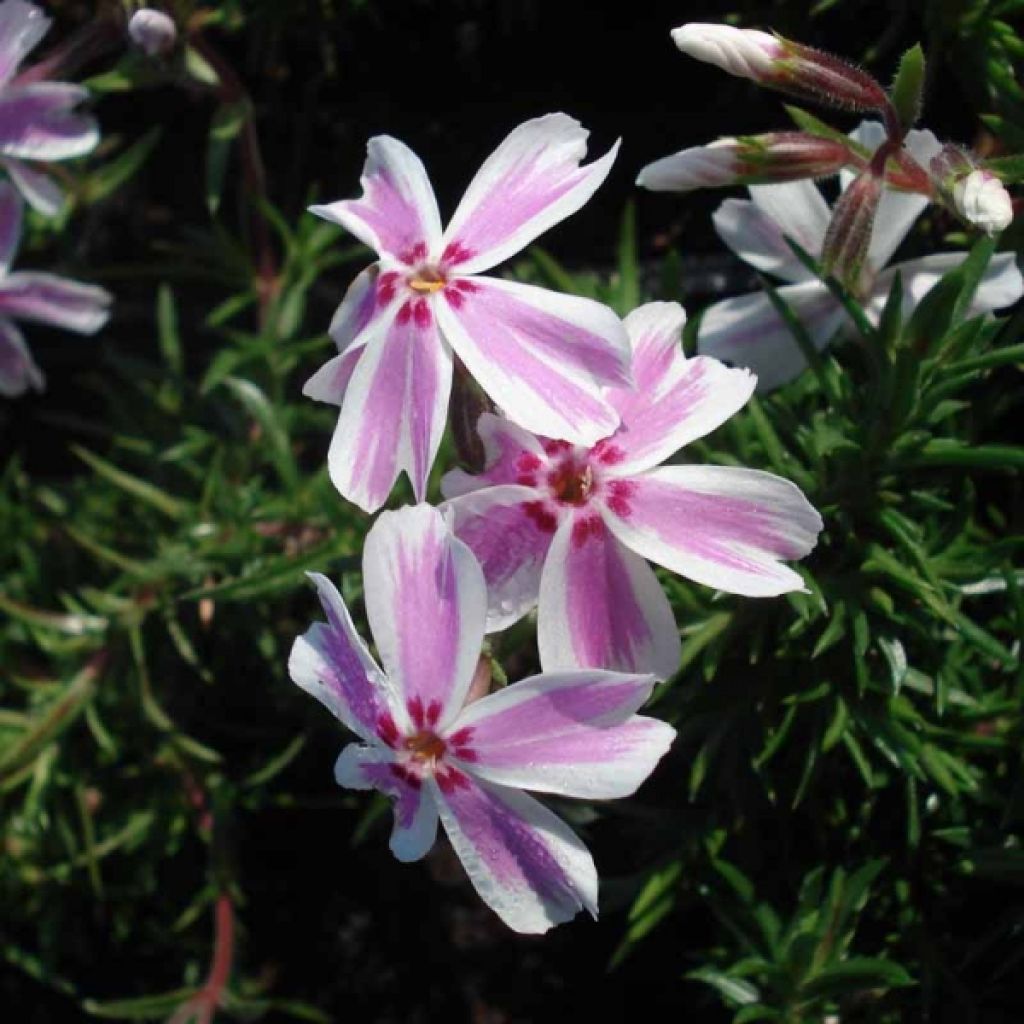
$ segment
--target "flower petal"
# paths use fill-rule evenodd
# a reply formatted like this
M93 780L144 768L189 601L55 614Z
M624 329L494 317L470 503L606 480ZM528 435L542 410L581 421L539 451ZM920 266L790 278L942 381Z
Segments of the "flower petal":
M405 144L387 135L370 138L361 180L363 195L359 200L346 200L310 207L310 212L342 226L378 253L410 265L437 256L441 235L440 219L435 196L422 162Z
M450 532L439 511L425 504L382 514L368 534L364 548L363 571L368 619L383 663L404 704L409 723L421 727L422 720L441 729L460 711L475 671L482 643L486 610L486 589L482 571L471 551Z
M469 275L493 267L526 246L545 231L581 208L607 177L619 146L618 141L605 156L584 167L578 166L585 155L588 132L577 121L563 113L554 113L525 122L511 132L482 166L468 188L445 233L445 261Z
M21 62L41 40L49 29L51 21L37 5L22 0L8 0L0 5L0 85L5 85L13 76Z
M339 352L344 352L377 317L386 315L390 303L378 301L378 284L382 266L376 262L360 272L347 290L331 321L328 332L337 345Z
M604 459L609 462L608 473L631 475L659 464L683 446L711 432L744 406L756 387L756 378L745 369L731 369L706 355L687 359L682 352L681 335L686 313L677 303L649 303L631 312L624 321L633 346L634 389L613 389L605 394L622 419L618 430L609 442Z
M629 385L629 342L622 324L611 310L593 300L555 293L538 287L489 278L473 278L469 292L446 289L437 309L443 333L475 379L511 420L536 433L589 445L614 431L619 419L600 391L603 385Z
M564 519L551 544L540 581L538 613L538 643L541 665L545 672L585 668L651 673L663 679L673 675L680 661L680 639L672 610L651 568L607 531L599 512L588 508Z
M464 742L473 752L471 771L476 777L514 787L581 798L608 799L631 795L649 775L670 746L676 731L664 723L634 714L650 695L654 677L591 670L535 676L507 687L472 704L454 725L460 733L470 730Z
M348 728L367 741L377 741L382 716L389 715L393 701L390 685L370 654L366 644L358 634L342 597L332 583L321 573L308 573L309 577L316 585L320 601L327 618L327 623L316 623L293 643L288 662L289 674L294 682L321 702Z
M39 82L4 90L0 97L0 150L5 156L31 160L58 161L85 155L94 149L100 138L97 122L91 116L74 112L73 108L89 97L88 90L80 86L55 82Z
M596 918L598 879L591 855L576 835L555 815L536 800L516 790L471 779L454 771L442 790L439 781L428 783L433 788L443 826L477 893L508 926L518 932L537 934L574 917L583 908Z
M386 500L400 470L408 472L417 501L425 496L427 479L444 431L452 374L452 356L442 339L427 300L419 300L415 313L407 302L389 319L362 333L366 345L346 381L349 368L342 357L330 372L323 368L307 385L315 397L332 393L330 389L344 388L341 411L328 456L330 477L342 495L369 513L377 510Z
M938 282L942 276L961 264L968 257L966 252L931 254L922 258L897 264L878 277L867 311L876 323L883 309L895 274L901 274L904 299L903 303L904 313L908 314ZM1005 252L993 256L981 280L966 314L970 318L1014 304L1024 293L1024 283L1013 253Z
M359 343L348 348L343 352L333 357L311 376L303 386L302 392L305 396L325 403L342 406L347 389L358 362L365 350L365 344Z
M487 586L488 602L487 633L505 629L536 605L544 561L558 521L547 512L538 492L533 488L514 485L499 485L463 495L447 502L442 507L458 538L469 547L481 565Z
M780 317L767 294L759 292L727 299L714 304L704 312L699 329L698 346L701 353L731 364L751 369L757 376L757 391L762 393L778 387L797 377L806 367L806 361L786 322ZM844 312L823 283L816 280L780 287L777 292L804 326L818 350L824 349L844 322Z
M0 396L11 398L19 396L31 388L41 392L44 388L44 376L34 361L22 335L14 323L4 317L0 317Z
M38 322L84 334L92 334L104 326L109 318L112 295L102 288L42 272L17 272L0 279L0 311L5 315Z
M351 744L344 748L335 765L335 778L339 785L352 789L376 789L392 798L394 819L390 848L398 861L409 862L421 859L433 846L436 839L438 819L437 806L430 791L424 789L419 779L403 770L390 750Z
M16 252L20 241L23 216L22 202L16 190L8 182L0 182L0 277L5 276Z
M815 279L811 273L796 256L786 240L790 238L816 259L820 256L831 212L813 181L800 181L784 184L750 187L751 201L730 199L725 201L713 215L714 226L721 239L743 260L758 269L790 282Z
M64 200L64 194L60 187L49 176L34 169L21 161L8 159L0 161L19 191L32 208L44 216L54 216L60 211Z
M728 592L754 597L771 596L805 588L800 575L779 561L803 558L814 546L822 526L821 517L794 483L766 472L732 467L687 465L661 467L629 480L629 493L622 493L615 505L604 508L604 520L616 537L637 554L695 581Z

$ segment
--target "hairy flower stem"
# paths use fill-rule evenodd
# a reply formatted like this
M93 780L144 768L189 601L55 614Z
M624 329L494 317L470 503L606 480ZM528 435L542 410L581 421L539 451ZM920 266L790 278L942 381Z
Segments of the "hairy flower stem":
M485 462L485 450L476 429L481 413L494 411L494 406L472 378L460 360L456 357L450 409L453 437L459 461L468 472L478 473L483 470Z

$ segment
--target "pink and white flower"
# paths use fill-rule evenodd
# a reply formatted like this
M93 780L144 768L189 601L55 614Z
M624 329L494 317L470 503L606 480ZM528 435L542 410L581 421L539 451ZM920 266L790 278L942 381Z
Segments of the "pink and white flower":
M0 396L15 397L32 388L42 391L45 379L31 355L15 320L33 321L85 334L96 333L108 320L111 297L104 289L43 272L30 271L8 272L21 237L23 207L20 198L9 183L0 182Z
M42 162L61 161L85 155L94 149L99 140L98 127L94 118L75 109L88 98L88 91L82 86L66 83L42 81L20 84L15 76L20 64L48 31L51 21L38 6L25 0L1 0L0 5L0 161L23 196L34 208L47 215L55 214L63 201L61 189L35 165Z
M591 300L481 275L584 205L607 176L619 144L597 161L581 168L588 132L565 114L553 114L523 123L504 140L475 176L443 234L436 201L422 162L402 142L384 135L370 140L362 179L363 197L311 208L313 212L346 228L378 253L379 260L355 278L329 329L340 351L306 383L304 394L342 407L329 452L329 474L340 492L369 513L381 507L401 470L405 470L420 501L445 425L454 356L458 357L495 403L525 428L589 444L616 427L617 416L602 394L602 386L629 381L628 343L620 321L610 309Z
M742 407L754 391L755 377L707 357L685 358L679 343L685 312L675 303L651 303L636 310L625 319L633 349L635 389L612 389L607 396L622 420L618 429L590 448L536 436L490 413L480 417L479 430L487 452L486 470L475 476L456 470L446 475L441 484L457 536L474 550L488 583L488 630L502 629L536 606L541 664L545 671L595 667L670 676L679 664L680 640L670 605L646 559L705 585L748 596L771 596L803 588L802 578L780 560L801 558L811 550L823 523L796 485L766 472L722 466L660 465L678 449L715 429Z
M713 215L718 235L738 256L757 269L787 282L777 292L802 322L816 348L824 349L833 339L852 329L842 308L824 283L814 276L795 255L785 239L789 237L815 258L821 257L831 213L819 190L810 180L786 184L749 187L751 200L726 200ZM785 321L779 316L766 293L757 292L716 302L703 314L698 337L699 352L755 371L759 391L770 391L799 376L807 364ZM905 313L913 309L945 273L962 263L967 253L955 252L933 254L887 267L889 261L930 201L928 196L886 189L881 196L857 291L870 321L877 323L897 272L902 278ZM1015 302L1024 291L1024 284L1011 252L994 256L975 294L969 315L986 313ZM931 131L910 131L905 143L912 157L925 168L942 147ZM884 140L884 129L876 122L863 122L850 136L872 151ZM841 176L842 188L848 187L853 176L845 172Z
M575 833L523 789L591 800L628 796L645 780L675 738L672 727L635 713L651 693L653 677L591 670L536 676L474 701L470 689L483 641L486 600L484 577L471 551L451 534L438 510L422 505L382 514L367 536L363 563L367 616L384 667L380 669L356 631L342 598L326 577L313 574L327 618L295 641L288 664L292 680L323 703L361 742L344 747L334 770L338 784L352 789L377 789L394 799L393 853L401 861L418 861L433 847L439 818L478 895L515 931L540 933L585 909L597 915L597 874L591 857Z

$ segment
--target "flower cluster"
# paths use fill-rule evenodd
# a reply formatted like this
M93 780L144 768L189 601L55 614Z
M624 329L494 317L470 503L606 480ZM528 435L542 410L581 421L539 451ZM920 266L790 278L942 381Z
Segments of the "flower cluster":
M587 131L562 113L525 122L511 133L477 173L445 232L423 165L401 142L384 136L370 140L360 198L312 208L373 247L379 258L352 283L330 327L340 352L306 383L305 394L341 407L328 458L331 477L341 494L370 513L381 507L402 470L410 479L418 505L382 514L367 536L362 564L367 615L383 668L360 641L340 595L323 576L314 576L327 619L296 640L289 664L292 680L322 701L363 743L345 747L336 766L337 782L350 788L379 790L394 799L393 851L400 860L417 860L433 846L439 819L479 895L514 929L536 933L597 905L597 875L589 853L563 823L521 789L601 800L629 795L648 777L673 740L673 728L637 714L657 680L673 675L681 659L679 635L668 600L646 559L718 590L764 598L803 588L802 577L781 562L801 558L814 547L822 520L794 484L763 471L730 467L662 464L683 446L715 429L748 402L757 380L708 356L685 359L679 338L686 314L674 303L652 303L621 319L598 302L482 275L589 200L609 172L616 150L583 167ZM448 502L439 510L422 503L444 429L456 360L502 412L482 414L476 427L487 456L481 473L451 470L441 485ZM537 605L541 674L488 694L486 662L479 659L484 632L504 629Z
M105 290L41 272L8 272L21 238L23 218L22 198L43 215L55 215L63 202L62 192L38 165L78 157L93 150L100 136L94 118L75 109L88 95L83 86L31 79L22 83L16 73L23 60L48 31L50 20L39 7L24 0L1 0L0 5L0 164L11 180L0 184L0 395L13 398L32 388L42 390L45 381L14 320L34 321L85 334L96 333L108 320L111 298Z

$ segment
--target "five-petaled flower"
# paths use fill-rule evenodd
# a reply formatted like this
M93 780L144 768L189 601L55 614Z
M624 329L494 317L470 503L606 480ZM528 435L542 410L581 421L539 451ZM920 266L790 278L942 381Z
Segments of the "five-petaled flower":
M489 630L503 629L538 603L538 642L544 671L590 666L671 676L679 663L680 641L670 605L646 559L719 590L751 596L772 596L804 587L801 577L779 560L801 558L813 548L822 524L819 516L795 484L763 471L719 466L659 465L681 447L715 429L743 406L754 390L755 377L707 357L685 358L679 340L686 314L676 303L650 303L627 316L636 388L609 390L607 397L622 419L618 429L589 449L536 436L494 415L483 414L478 427L487 452L487 468L476 477L456 469L441 481L456 533L477 554L489 586Z
M23 207L21 200L9 183L0 182L0 395L12 397L22 394L31 387L42 391L45 377L34 362L14 319L34 321L84 334L96 333L108 320L111 297L104 289L43 272L25 271L10 273L9 268L18 246L21 234Z
M62 191L46 174L32 165L36 162L61 161L85 155L95 148L100 139L95 119L74 109L88 97L88 90L81 86L62 82L34 81L21 84L14 77L22 61L48 31L50 20L39 7L24 0L1 0L0 5L0 161L26 200L41 213L53 215L62 203Z
M813 257L820 258L831 213L814 182L804 181L787 184L750 187L751 201L727 199L713 215L718 235L735 253L758 270L790 282L778 289L778 296L788 304L817 348L822 349L838 334L850 329L844 310L829 288L799 260L786 240L788 235ZM761 392L778 387L799 375L807 364L785 321L764 291L723 300L711 306L700 321L699 352L754 370ZM877 323L896 274L901 274L905 312L915 307L942 276L966 259L966 252L936 253L884 268L930 201L926 196L887 189L882 194L857 292L868 318ZM975 315L1015 303L1024 289L1012 252L993 256L974 296L969 314ZM911 131L905 140L908 151L924 167L942 148L930 131ZM878 122L863 122L850 136L858 143L873 151L881 142L885 133ZM844 187L850 183L849 173L841 175Z
M427 478L444 430L455 355L505 413L528 429L580 443L592 443L615 427L618 420L601 387L629 383L628 343L619 318L600 302L481 275L582 206L606 177L618 147L583 168L587 131L565 114L552 114L522 124L503 141L473 179L446 231L442 233L436 201L421 161L403 143L386 136L370 140L360 199L313 207L314 212L347 228L378 253L380 260L356 277L329 330L341 351L306 383L304 394L342 407L329 452L329 475L344 496L371 513L384 503L400 470L409 474L417 500L424 497Z
M344 747L334 771L342 787L380 790L395 800L391 849L400 861L417 861L434 845L439 817L478 894L512 929L540 933L586 909L597 916L597 877L592 858L575 833L523 789L574 797L604 799L630 795L646 779L675 737L672 727L635 713L652 691L653 677L590 670L535 676L470 703L470 688L483 641L486 600L483 572L469 549L452 536L439 510L422 505L382 514L367 536L362 562L367 616L385 671L379 668L356 631L341 596L324 576L313 575L328 622L316 624L294 643L288 667L293 681L323 702L362 742Z

